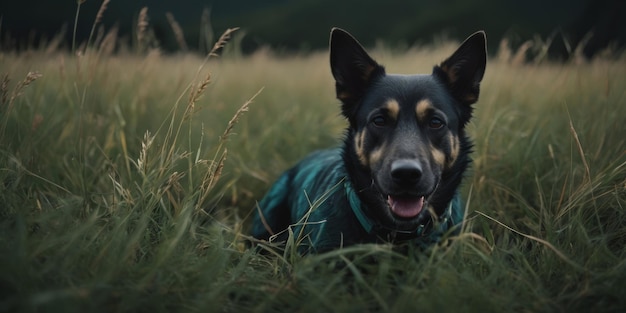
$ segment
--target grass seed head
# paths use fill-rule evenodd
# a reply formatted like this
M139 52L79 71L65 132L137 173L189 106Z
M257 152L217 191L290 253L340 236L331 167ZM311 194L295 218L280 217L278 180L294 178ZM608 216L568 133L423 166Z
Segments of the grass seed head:
M104 0L101 5L99 10L97 13L94 25L97 24L98 24L102 21L103 15L107 8L107 6L110 1L111 0Z
M212 49L209 54L210 56L214 56L215 57L219 56L218 51L225 46L227 42L231 39L233 33L239 29L239 27L234 27L236 28L230 28L225 31L220 37L214 45Z
M140 45L144 42L148 25L148 7L143 7L140 11L138 20L137 29L137 38L138 42Z

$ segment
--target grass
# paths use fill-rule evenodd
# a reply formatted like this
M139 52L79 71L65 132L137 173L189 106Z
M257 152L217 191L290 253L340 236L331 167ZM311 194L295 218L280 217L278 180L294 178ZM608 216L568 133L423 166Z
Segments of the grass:
M0 72L4 75L0 112L0 311L82 312L86 311L355 312L394 311L543 312L566 311L618 312L626 309L626 100L626 61L602 59L586 64L513 65L501 60L490 60L470 132L475 142L473 167L462 188L469 212L462 234L424 252L407 246L404 254L387 245L358 245L318 255L299 256L292 247L267 255L245 246L248 215L271 182L290 165L312 150L339 144L345 124L336 101L326 53L278 58L267 52L247 57L212 57L208 60L188 55L160 56L143 47L136 53L106 54L97 49L80 49L78 54L38 51L0 53ZM427 72L453 50L454 44L398 52L378 47L372 54L392 72Z

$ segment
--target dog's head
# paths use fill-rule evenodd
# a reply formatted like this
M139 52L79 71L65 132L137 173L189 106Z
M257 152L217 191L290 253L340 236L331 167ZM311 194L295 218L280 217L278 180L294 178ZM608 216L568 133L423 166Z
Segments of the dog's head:
M342 112L349 122L344 158L353 183L370 216L386 228L402 231L411 231L442 214L453 197L461 181L462 176L470 161L469 156L471 144L465 134L464 129L472 114L472 104L477 101L479 94L479 85L484 73L486 64L486 40L484 32L477 32L464 41L459 48L428 75L387 75L384 68L372 59L350 34L336 27L331 33L330 46L330 58L332 73L335 79L337 97L342 103Z

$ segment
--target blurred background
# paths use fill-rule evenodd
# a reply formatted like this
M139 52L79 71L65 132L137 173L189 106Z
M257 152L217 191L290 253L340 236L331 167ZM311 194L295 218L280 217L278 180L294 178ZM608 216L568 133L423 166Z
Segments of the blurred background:
M618 50L623 48L626 41L626 0L528 0L524 1L478 0L411 1L403 0L378 1L368 0L306 0L298 1L276 0L182 0L137 0L131 1L111 0L100 24L106 30L116 28L119 37L130 42L141 8L148 7L149 22L160 49L166 52L179 51L182 47L170 25L173 20L178 24L184 36L186 50L204 52L209 41L229 27L241 27L240 47L242 52L250 53L262 47L268 47L277 52L302 52L326 49L329 31L332 26L342 27L354 34L366 47L382 42L389 46L398 48L431 43L438 40L461 39L479 29L486 30L490 39L490 51L494 51L501 39L506 38L513 49L529 40L550 41L550 56L555 59L567 58L578 44L584 41L584 56L589 57L607 48ZM72 39L78 2L74 0L53 1L49 0L14 1L4 0L0 6L1 23L0 36L3 50L25 50L45 43L55 36L63 36L66 49ZM77 43L86 41L102 1L90 0L77 0L81 2L76 34Z

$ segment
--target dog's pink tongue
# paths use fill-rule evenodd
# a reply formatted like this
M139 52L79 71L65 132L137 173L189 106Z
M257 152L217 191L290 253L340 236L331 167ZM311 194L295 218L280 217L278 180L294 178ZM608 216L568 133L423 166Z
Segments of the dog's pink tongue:
M424 197L417 198L402 198L398 199L388 196L388 202L392 212L398 216L405 218L411 218L416 216L422 211L424 203Z

